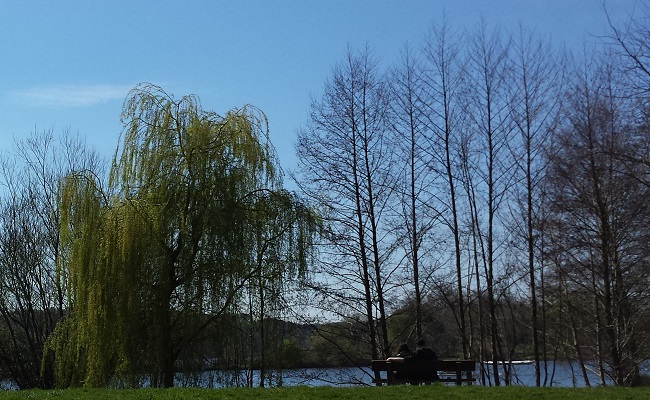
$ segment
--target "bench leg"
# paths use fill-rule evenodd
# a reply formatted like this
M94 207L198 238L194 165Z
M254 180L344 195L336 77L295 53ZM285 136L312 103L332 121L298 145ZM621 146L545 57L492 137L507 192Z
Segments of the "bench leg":
M393 383L394 379L394 373L390 367L387 371L387 377L386 382L387 386L389 386Z

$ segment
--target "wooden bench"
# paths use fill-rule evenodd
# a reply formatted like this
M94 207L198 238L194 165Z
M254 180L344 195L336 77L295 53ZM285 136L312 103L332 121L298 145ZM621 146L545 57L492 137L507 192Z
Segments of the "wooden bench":
M434 382L443 382L454 383L459 386L464 383L471 385L476 380L473 376L476 366L476 360L408 360L405 362L394 362L387 360L371 360L371 367L374 374L373 382L378 386L400 384L430 384ZM438 379L422 378L422 374L432 376L435 371L438 375ZM395 376L396 372L398 375L397 379Z

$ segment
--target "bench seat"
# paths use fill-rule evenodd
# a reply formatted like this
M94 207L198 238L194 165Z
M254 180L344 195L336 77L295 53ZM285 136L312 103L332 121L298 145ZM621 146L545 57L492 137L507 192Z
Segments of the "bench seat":
M400 384L430 384L436 382L454 383L458 385L466 384L470 385L476 380L473 376L476 366L476 360L408 360L405 362L396 362L388 360L371 360L371 367L374 374L373 381L377 386ZM437 372L437 378L423 378L423 376L434 376ZM403 377L405 378L395 378L396 374Z

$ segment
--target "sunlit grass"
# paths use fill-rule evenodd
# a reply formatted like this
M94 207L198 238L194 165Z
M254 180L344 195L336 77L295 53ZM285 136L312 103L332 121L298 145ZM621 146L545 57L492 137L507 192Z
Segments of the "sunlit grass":
M182 399L227 400L253 399L266 400L303 400L320 399L335 400L339 399L354 400L421 400L434 398L441 399L476 400L531 399L618 399L633 400L650 398L650 388L595 388L591 389L510 387L484 387L422 386L418 387L406 386L394 386L390 387L358 387L346 388L324 387L258 388L199 389L143 389L127 390L105 389L85 389L0 392L0 399L56 399L60 400L123 399L143 400L147 399L178 400Z

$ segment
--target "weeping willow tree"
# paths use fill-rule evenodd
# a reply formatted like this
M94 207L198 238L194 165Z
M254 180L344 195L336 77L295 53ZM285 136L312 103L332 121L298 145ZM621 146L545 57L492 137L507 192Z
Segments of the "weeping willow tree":
M267 123L263 114L250 106L231 111L224 116L202 110L196 96L186 96L177 101L158 87L149 84L136 86L125 101L122 118L125 129L111 167L108 186L104 191L94 177L83 174L70 175L62 183L60 201L63 258L58 268L68 287L69 314L59 327L50 344L55 360L55 374L58 386L139 386L145 378L152 386L171 387L177 367L200 359L201 335L225 314L240 309L252 282L264 282L264 287L283 287L306 271L317 221L311 211L282 188L281 175L268 135Z

